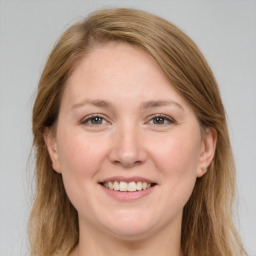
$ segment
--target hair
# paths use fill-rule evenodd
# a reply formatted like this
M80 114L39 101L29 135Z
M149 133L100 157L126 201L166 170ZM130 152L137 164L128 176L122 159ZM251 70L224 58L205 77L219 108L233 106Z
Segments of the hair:
M46 128L54 128L57 119L63 92L68 78L83 57L98 45L113 41L131 44L144 50L154 58L178 93L183 96L193 109L199 121L202 131L209 127L215 128L217 135L217 142L215 155L207 173L201 178L197 179L193 192L183 211L181 239L181 246L184 256L236 256L247 255L233 223L233 206L235 187L235 167L229 138L225 113L218 87L212 72L205 59L193 41L174 25L159 17L142 11L122 8L124 9L108 9L94 12L83 21L70 27L61 37L50 54L38 85L38 91L33 110L33 131L34 139L33 144L35 151L36 163L35 172L36 182L34 202L30 217L29 232L31 254L38 256L68 255L79 242L78 214L66 195L61 175L53 170L51 162L43 136Z

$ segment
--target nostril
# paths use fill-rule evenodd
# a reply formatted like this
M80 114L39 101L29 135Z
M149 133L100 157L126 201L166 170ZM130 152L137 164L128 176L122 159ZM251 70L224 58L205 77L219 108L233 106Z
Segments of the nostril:
M108 155L108 157L112 164L113 164L127 168L139 165L143 163L144 163L147 158L147 154L145 149L139 145L135 145L131 146L131 142L129 145L122 145L125 143L121 143L121 145L117 143L116 143L110 151Z
M111 162L113 163L113 164L125 167L126 168L132 167L142 164L142 161L120 161L116 160Z

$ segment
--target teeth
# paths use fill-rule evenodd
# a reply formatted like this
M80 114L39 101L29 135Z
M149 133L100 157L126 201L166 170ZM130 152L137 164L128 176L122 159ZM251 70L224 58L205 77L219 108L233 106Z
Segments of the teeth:
M120 190L120 186L119 182L115 181L114 180L114 184L113 189L116 190Z
M134 182L129 182L128 185L128 191L132 192L136 191L137 187L136 183Z
M131 192L145 190L151 187L153 185L150 183L138 181L138 182L133 181L128 183L123 181L120 182L116 181L108 181L110 182L105 182L104 181L103 186L112 190L120 191L125 192L127 191Z
M126 182L121 181L120 184L120 191L127 191L128 185Z
M136 190L137 189L139 191L143 189L143 187L142 182L137 182Z
M114 188L114 186L112 182L107 182L109 183L105 183L109 185L107 186L108 188L113 190Z
M147 182L143 182L142 185L143 190L145 190L147 187Z

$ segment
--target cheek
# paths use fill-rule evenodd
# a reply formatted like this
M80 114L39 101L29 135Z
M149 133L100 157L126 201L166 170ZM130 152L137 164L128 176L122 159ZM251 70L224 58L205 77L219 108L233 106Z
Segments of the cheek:
M59 148L58 152L60 165L61 166L61 170L64 175L70 175L79 177L80 176L92 176L96 172L99 167L104 150L104 146L100 145L99 147L97 140L84 135L83 133L80 133L69 131L60 133L59 140Z
M184 206L189 198L193 190L195 184L197 171L200 152L200 133L188 133L187 135L185 134L169 137L151 153L157 168L160 172L162 184L166 194L170 196L170 200L169 201L170 205L176 204L180 203L180 207Z
M152 149L151 153L155 160L155 162L159 164L161 169L163 173L168 174L172 174L177 175L185 173L191 173L195 174L197 169L197 165L199 160L200 150L200 136L195 133L191 133L191 136L184 134L169 136L164 139L157 145L157 142L153 143L155 144L154 151Z
M86 205L91 205L91 198L87 195L91 195L91 191L95 191L95 186L97 183L96 176L101 167L101 164L104 158L105 150L106 152L104 145L99 146L97 140L84 135L82 132L78 133L74 131L68 130L70 131L59 132L58 142L58 153L60 166L64 184L66 192L70 200L76 209L81 211L81 202Z

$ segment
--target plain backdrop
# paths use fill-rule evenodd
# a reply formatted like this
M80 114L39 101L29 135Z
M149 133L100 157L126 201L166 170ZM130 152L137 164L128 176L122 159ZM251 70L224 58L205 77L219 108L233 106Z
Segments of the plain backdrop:
M28 161L32 141L31 132L31 111L38 81L48 54L54 44L62 32L72 24L81 19L93 10L109 7L130 7L145 10L161 16L174 23L184 31L196 42L211 66L218 82L226 109L233 148L237 167L238 179L239 218L237 218L237 226L246 247L250 255L256 255L256 169L255 165L256 155L256 10L256 1L220 0L214 1L206 0L198 1L190 0L168 1L136 0L124 1L98 1L94 0L74 1L40 1L36 0L26 1L0 1L0 256L26 255L27 251L27 221L31 204L31 197L33 161Z

